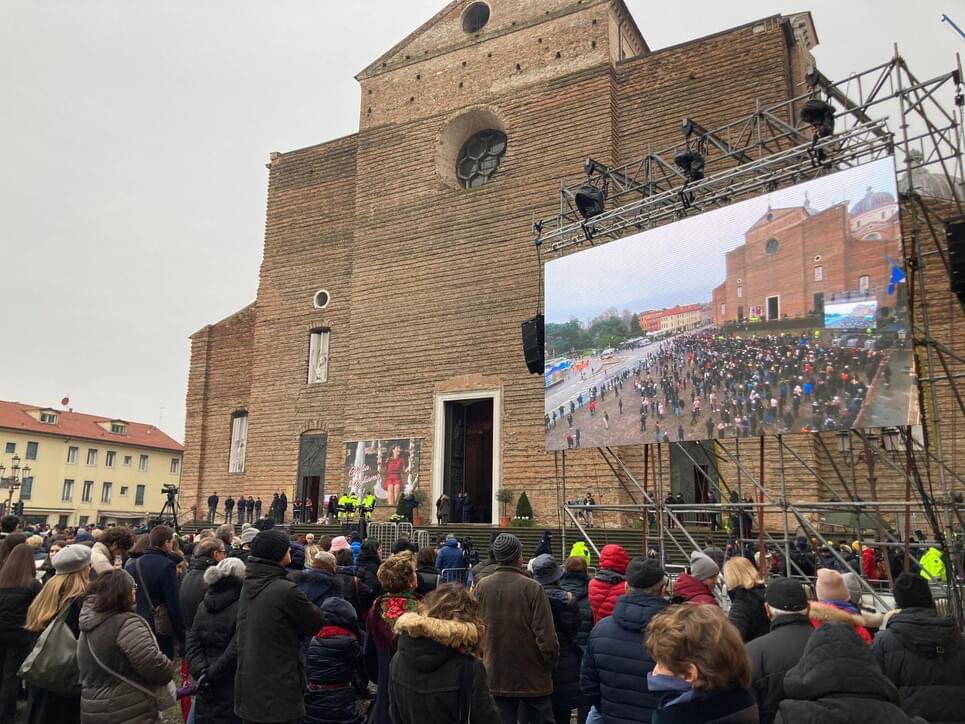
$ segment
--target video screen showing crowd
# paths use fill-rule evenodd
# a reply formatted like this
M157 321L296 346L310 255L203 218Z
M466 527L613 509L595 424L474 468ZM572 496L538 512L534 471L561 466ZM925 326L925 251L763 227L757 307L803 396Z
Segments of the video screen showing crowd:
M893 159L887 158L579 252L546 264L546 314L545 437L547 450L699 440L918 424L905 273L900 262L900 229Z

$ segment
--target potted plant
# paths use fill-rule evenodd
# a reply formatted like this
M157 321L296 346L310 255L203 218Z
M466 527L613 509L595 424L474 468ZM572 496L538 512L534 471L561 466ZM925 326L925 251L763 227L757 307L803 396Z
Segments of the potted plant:
M397 523L406 522L407 520L406 515L407 507L404 495L400 496L394 514L390 516L389 521Z
M515 495L511 489L505 488L500 488L496 493L496 498L500 505L500 527L504 528L510 526L510 518L506 512L507 506L513 502Z
M511 524L514 527L531 527L533 524L533 511L525 490L520 496L517 502L516 513Z
M423 511L428 498L426 494L423 490L417 488L413 493L418 506L413 510L413 527L419 527L425 525L426 521L426 517Z

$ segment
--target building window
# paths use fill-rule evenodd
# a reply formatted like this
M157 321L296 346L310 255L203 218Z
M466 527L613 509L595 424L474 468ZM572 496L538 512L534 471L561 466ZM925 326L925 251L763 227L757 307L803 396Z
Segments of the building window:
M882 238L880 233L876 232L872 232L863 237L865 241L866 240L879 240Z
M28 460L35 460L37 459L39 443L34 441L28 441L27 443L25 457Z
M325 329L311 331L310 338L308 384L318 384L327 382L330 344L330 331Z
M142 506L144 505L145 484L139 484L136 486L135 497L135 505Z
M110 503L112 494L112 482L104 482L102 485L101 503Z
M128 495L129 486L123 486L123 484L120 488L120 493L119 491L120 496L125 497Z
M111 422L111 432L114 434L126 434L127 425L123 423L115 422Z
M125 455L123 459L123 465L129 467L132 463L132 456L129 455Z
M16 442L7 442L5 446L5 453L9 455L14 455L16 452Z
M46 424L56 425L58 420L58 415L54 413L42 412L40 414L40 422Z
M78 525L82 527L87 525L89 521L89 516L80 516L79 519ZM66 520L60 525L62 526L66 526ZM61 516L61 518L67 518L67 516Z
M68 501L68 502L72 500L74 480L69 479L65 479L63 484L62 493L62 501Z
M92 499L92 492L94 481L88 480L83 482L82 495L82 502L90 503Z
M726 308L725 303L721 303L720 306L720 315L724 316L723 315L725 314L725 310Z
M170 466L170 474L178 474L180 466L180 459L176 458L172 458Z
M870 275L863 275L859 277L859 290L866 291L870 289Z
M327 290L321 289L316 292L313 298L313 306L317 309L324 309L329 305L331 297Z
M814 267L814 281L818 282L823 281L823 266L819 265Z
M766 243L765 250L767 254L774 254L778 251L779 247L779 241L775 238L770 238Z
M486 183L496 171L506 151L507 145L507 137L503 132L495 129L489 129L480 132L471 137L463 146L458 157L456 167L456 175L462 186L467 189L479 187Z
M480 31L488 22L490 18L490 7L484 2L474 2L466 8L462 18L462 25L464 32L472 34Z
M97 462L97 449L88 449L87 454L86 464L89 466L96 466Z
M69 464L77 464L79 452L79 448L75 446L69 446L68 449L67 458L66 462Z
M232 420L229 465L229 472L234 473L239 473L244 472L248 421L248 417L247 413L241 413L235 415Z
M22 479L20 491L20 500L28 500L31 498L32 490L33 477L29 476Z
M65 514L58 515L58 525L61 529L67 527L69 519L69 516ZM85 525L82 522L81 525Z
M736 294L737 298L742 298L743 296L743 288L741 284L738 284L736 288Z
M139 455L139 461L138 470L143 472L148 470L149 456L145 454Z
M106 468L111 468L115 467L116 455L115 451L108 450L106 453L105 464Z

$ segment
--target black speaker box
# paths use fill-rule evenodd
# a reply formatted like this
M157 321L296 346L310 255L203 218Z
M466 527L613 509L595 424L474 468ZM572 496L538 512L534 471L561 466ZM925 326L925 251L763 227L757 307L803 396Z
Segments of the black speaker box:
M522 342L525 359L528 371L533 374L542 374L544 370L544 315L538 315L522 323Z

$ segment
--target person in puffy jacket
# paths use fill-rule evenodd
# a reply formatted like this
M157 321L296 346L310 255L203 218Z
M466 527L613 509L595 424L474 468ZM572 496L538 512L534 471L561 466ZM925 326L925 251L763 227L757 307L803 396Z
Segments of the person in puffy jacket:
M418 611L405 613L396 621L395 630L399 635L398 650L391 663L389 681L391 716L394 724L421 724L428 723L489 724L500 721L500 714L489 691L486 670L480 658L485 628L476 598L460 584L442 584L419 603Z
M324 551L318 551L312 563L312 567L295 573L292 578L298 587L312 603L321 608L323 603L330 597L343 597L342 585L335 575L336 565L336 559L332 554Z
M557 724L569 724L572 711L580 705L579 680L582 651L576 644L576 637L580 629L580 614L578 605L572 595L565 591L559 584L563 572L551 554L545 553L536 557L533 562L533 578L542 585L550 605L553 617L554 627L559 644L559 657L553 673L553 693L551 697L553 712Z
M766 589L757 569L744 557L736 557L728 560L724 565L723 574L725 584L732 602L728 617L737 629L745 643L770 632L770 620L765 610L765 599Z
M134 612L135 582L125 570L116 569L99 575L92 584L79 616L78 664L82 688L81 697L81 721L85 724L154 724L160 721L156 698L146 695L142 689L154 690L171 681L172 663L160 649L152 631L143 617ZM105 666L139 686L134 686L105 670Z
M850 600L850 593L840 572L829 569L821 569L817 572L816 587L817 601L811 602L809 614L813 625L817 628L827 623L844 623L852 626L861 639L866 643L870 644L873 638L865 625L865 620L860 611Z
M576 643L581 649L585 648L590 632L594 626L593 616L588 597L588 588L589 580L585 558L574 556L567 559L564 566L564 572L560 582L561 588L571 594L579 607L581 622L576 638Z
M534 552L534 558L535 558L543 554L548 554L552 555L552 544L551 533L549 529L544 529L544 530Z
M463 553L455 536L450 535L446 539L444 545L440 548L435 561L435 566L441 573L448 569L465 568L465 562Z
M616 601L625 591L625 582L624 575L630 559L624 547L614 544L608 544L600 551L600 565L595 576L588 584L588 594L593 617L595 623L612 614Z
M828 623L817 629L809 639L800 662L788 671L784 679L784 700L779 704L775 724L905 724L911 722L925 724L924 720L910 717L901 710L898 690L890 680L884 676L872 657L871 650L862 640L853 627L846 624Z
M883 673L899 689L902 709L909 715L922 717L933 724L965 721L965 641L953 618L938 615L927 582L919 576L911 573L903 573L895 580L894 595L897 610L888 620L887 627L879 632L872 644L872 653Z
M350 603L340 598L329 598L320 606L325 622L312 639L306 657L307 685L304 696L306 714L303 720L304 724L362 724L364 719L356 704L356 695L366 682L358 621L355 610Z
M227 558L204 570L203 578L207 590L195 614L193 623L186 639L186 651L192 679L198 686L195 704L195 720L204 724L237 724L242 720L234 714L234 682L237 660L237 646L235 640L237 614L246 565L238 558Z
M352 555L350 550L346 548L338 551L335 556L336 560L335 578L339 584L343 598L351 603L356 611L360 626L364 627L364 621L368 611L377 595L360 577L352 561Z
M685 602L695 604L706 604L720 606L714 594L717 578L720 572L718 566L710 557L699 551L694 551L690 558L690 573L682 573L675 579L673 587L674 602Z

